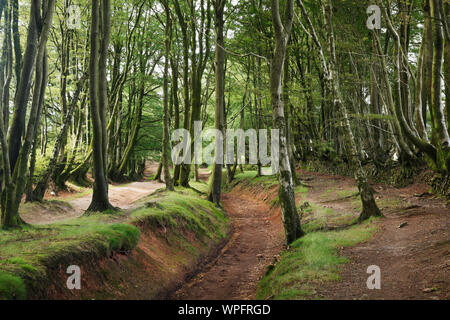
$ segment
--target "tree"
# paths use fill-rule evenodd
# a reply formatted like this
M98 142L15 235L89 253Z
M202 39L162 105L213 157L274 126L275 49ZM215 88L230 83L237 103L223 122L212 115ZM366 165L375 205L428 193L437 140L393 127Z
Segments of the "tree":
M201 100L203 75L208 62L211 51L210 44L211 18L210 5L211 7L211 0L206 0L206 7L204 0L200 0L200 19L197 19L198 5L195 0L188 0L188 5L190 14L191 52L191 60L190 95L191 100L190 105L190 116L184 115L189 117L189 129L191 137L194 137L195 126L195 122L201 120L201 112L202 102ZM189 182L191 169L191 165L186 163L181 167L180 180L180 185L184 187L189 187ZM194 139L191 139L191 144L189 152L191 153L191 159L193 159L194 147ZM197 170L194 175L197 177Z
M166 15L165 36L165 57L164 68L163 101L164 109L163 124L162 155L162 160L164 175L165 184L167 189L174 192L174 184L171 175L169 165L169 120L169 91L168 87L169 77L169 70L171 50L171 31L172 25L170 8L167 0L163 0L162 4L165 10Z
M216 81L215 90L216 94L215 111L215 128L223 134L224 132L224 123L225 97L224 93L225 87L225 67L224 34L224 8L227 0L216 0L214 3L216 44L215 47L215 75ZM218 152L218 150L223 150L223 141L216 136L216 145L215 162L213 166L212 176L209 194L209 200L214 203L219 207L221 199L222 177L223 160L224 158L223 152Z
M327 88L327 92L331 95L331 100L335 109L342 115L342 123L347 151L351 166L354 172L362 203L362 211L359 217L359 221L363 221L373 216L381 216L381 212L376 204L373 194L373 191L368 182L368 180L360 159L358 150L355 141L355 139L346 107L344 106L337 67L337 62L335 38L333 23L333 10L331 0L327 0L327 4L322 7L328 39L330 57L328 61L325 58L325 54L321 44L317 36L317 33L311 21L302 0L298 0L300 8L310 30L310 34L318 50L321 63Z
M281 18L279 0L272 0L272 20L275 33L275 49L271 65L270 82L270 89L272 105L274 128L279 130L280 141L279 166L279 171L278 175L279 183L279 198L282 212L282 216L286 237L287 245L304 235L301 228L300 221L296 206L293 181L288 151L288 144L284 105L282 91L282 78L286 54L286 49L289 39L294 17L294 0L288 0L286 6L284 26Z
M23 223L18 211L23 194L25 190L29 158L36 135L35 127L39 124L48 75L47 54L46 47L53 16L55 4L55 0L50 0L42 5L41 1L33 1L30 7L30 21L28 29L27 46L24 57L31 58L31 62L25 59L17 89L14 107L14 116L10 131L10 139L8 144L6 134L3 112L0 112L0 140L3 158L3 176L5 184L1 199L1 227L6 228L20 227ZM27 109L32 74L35 69L35 77L32 101L28 122L25 129L25 116ZM22 143L22 129L25 133Z
M90 98L90 112L93 130L93 172L94 176L93 195L92 200L87 212L102 212L116 209L109 203L108 192L107 167L107 146L106 113L108 104L106 68L108 49L110 34L110 0L92 0L92 17L90 47L90 62L89 66L90 78L90 86L89 90Z

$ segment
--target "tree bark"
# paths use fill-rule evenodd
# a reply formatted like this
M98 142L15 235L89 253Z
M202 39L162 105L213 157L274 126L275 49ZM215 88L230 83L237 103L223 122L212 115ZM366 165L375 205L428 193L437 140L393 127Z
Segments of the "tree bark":
M109 41L110 23L110 0L92 0L92 14L90 58L89 70L90 74L90 111L92 123L93 135L93 173L94 177L93 194L92 200L87 212L102 212L116 209L109 203L108 192L107 170L106 125L107 96L106 87L106 70L107 50ZM100 30L102 35L100 40Z
M279 0L272 0L272 17L275 33L275 49L271 65L270 80L270 87L273 115L274 128L279 130L280 139L279 160L279 172L278 176L279 182L279 198L286 238L286 243L289 245L299 238L304 234L301 228L300 221L296 206L293 180L289 158L286 131L286 124L282 88L282 78L286 54L286 49L293 21L294 11L294 4L293 0L288 0L286 8L285 24L283 25L280 14Z
M164 115L163 116L163 127L162 150L162 160L164 173L164 177L166 188L170 191L174 191L174 184L171 176L169 164L169 120L169 94L170 96L168 85L169 77L169 73L171 42L171 30L172 26L170 10L168 0L162 0L162 3L165 9L166 15L165 38L165 56L163 94L164 95L163 100Z
M223 134L224 130L225 92L224 94L225 84L225 62L224 41L224 8L227 0L214 0L215 26L216 41L215 52L215 71L216 87L215 92L216 96L215 101L215 129L219 131ZM224 156L223 152L221 153L217 151L222 149L223 141L216 136L216 142L215 162L213 166L209 195L209 201L213 202L216 206L220 207L222 182L222 172Z

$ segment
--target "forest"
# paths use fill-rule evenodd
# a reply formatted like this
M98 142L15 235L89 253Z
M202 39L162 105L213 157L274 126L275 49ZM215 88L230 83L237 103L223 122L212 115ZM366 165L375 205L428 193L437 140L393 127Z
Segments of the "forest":
M123 300L304 300L449 299L450 125L450 0L181 0L0 0L0 300L30 299Z

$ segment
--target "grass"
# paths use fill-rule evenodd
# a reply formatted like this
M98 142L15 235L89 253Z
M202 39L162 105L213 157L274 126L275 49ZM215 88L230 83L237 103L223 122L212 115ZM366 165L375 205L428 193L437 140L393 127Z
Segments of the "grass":
M366 223L343 230L327 232L314 232L309 234L293 243L290 250L282 254L281 261L271 270L267 274L260 282L258 287L257 298L262 299L291 300L317 298L315 288L329 281L334 281L339 280L339 273L341 266L349 261L344 257L339 255L339 248L352 246L370 239L378 229L372 219Z
M27 287L39 286L39 282L45 281L47 268L62 263L67 259L78 259L87 252L94 256L100 256L107 255L114 251L129 251L135 247L139 239L140 233L138 228L129 224L111 223L118 216L100 215L94 215L45 226L27 226L19 230L0 230L0 299L23 298L26 294L23 284Z
M137 245L140 237L140 230L142 226L158 229L162 226L170 230L174 235L173 239L182 243L188 242L182 235L183 230L191 231L200 239L210 238L218 242L226 236L228 226L224 212L199 196L198 192L188 189L180 189L175 192L158 191L144 201L156 204L152 206L145 206L132 212L113 212L101 214L95 214L44 226L27 226L21 229L13 230L0 230L0 299L23 299L27 297L30 291L40 290L48 285L50 270L60 265L82 264L86 259L93 260L110 256L112 252L129 252ZM203 190L205 184L199 183L195 187ZM194 253L193 247L184 246L187 251Z
M334 228L346 226L352 224L355 219L355 215L349 212L345 212L337 211L331 208L324 207L320 205L313 203L309 203L309 206L303 210L302 222L302 227L304 231L308 233L322 230L328 227L334 227Z
M245 171L242 173L238 171L235 176L234 182L230 185L225 185L225 190L230 190L234 187L239 184L249 187L254 186L258 186L268 190L277 185L278 185L278 181L275 176L257 176L257 171ZM227 182L226 178L226 174L225 172L223 180L225 184Z
M7 273L0 271L0 299L6 299L10 300L17 299L26 299L26 289L25 285L23 281L20 277Z
M200 198L196 192L189 189L180 189L175 192L164 192L163 195L157 194L149 197L144 200L152 206L141 208L133 212L130 216L137 222L144 220L154 226L166 228L170 228L176 233L182 230L188 230L193 232L200 237L220 240L226 236L227 223L227 219L223 211L210 202Z

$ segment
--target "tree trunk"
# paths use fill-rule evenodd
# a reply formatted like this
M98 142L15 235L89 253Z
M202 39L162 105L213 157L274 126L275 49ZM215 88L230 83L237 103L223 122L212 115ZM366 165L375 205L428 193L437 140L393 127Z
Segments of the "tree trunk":
M216 42L215 51L215 75L216 81L215 116L215 129L219 131L223 134L224 130L225 92L224 94L225 84L225 62L224 41L224 7L226 3L226 0L215 0L214 5ZM212 177L209 194L209 201L213 202L218 207L220 207L222 182L222 172L224 156L223 152L219 152L219 150L223 150L223 141L216 136L215 144L216 143L215 161L212 172Z
M165 9L166 15L165 38L165 57L163 93L164 94L163 101L164 110L163 121L162 156L162 160L164 173L164 177L166 188L170 191L174 191L174 184L171 176L169 164L169 120L169 105L168 107L170 93L168 87L169 75L169 71L171 43L171 17L169 5L167 0L162 0L162 3Z
M36 41L37 35L39 39L34 45L29 45L36 47L36 67L33 96L28 122L23 143L15 146L19 151L14 167L10 166L10 162L6 162L7 158L10 154L6 146L6 142L2 140L2 144L4 157L5 183L5 189L2 195L2 207L1 224L3 228L18 227L24 223L20 217L18 211L21 200L26 187L27 179L29 156L32 148L33 142L36 138L36 132L35 128L39 125L40 115L40 110L42 106L43 98L47 83L48 72L46 56L46 47L49 31L52 21L55 4L55 0L49 0L43 7L43 15L45 19L41 19L41 3L38 1L32 3L30 19L36 21L30 25L40 26L40 30L39 35L35 34L33 30L29 30L31 35L29 40ZM21 108L22 104L17 104L15 108ZM20 82L25 81L26 77L22 77ZM1 136L5 136L3 127ZM28 101L22 101L26 106Z
M108 197L107 165L106 132L106 118L105 113L107 109L106 86L106 70L107 50L109 41L110 23L110 0L92 0L92 13L90 65L90 110L92 122L93 138L93 173L94 177L93 194L92 200L87 212L102 212L115 209L110 203ZM102 37L100 40L100 30ZM99 42L101 43L100 49Z
M181 27L182 34L183 54L183 76L184 108L184 129L189 131L190 117L191 108L190 103L189 76L189 45L187 29L187 24L185 21L184 16L181 10L178 0L174 0L174 4L179 23ZM186 173L190 164L183 163L180 168L180 173L175 175L176 185L180 184L186 187L188 184L189 176L186 177Z
M286 11L286 21L284 27L281 18L279 4L279 0L272 0L272 20L274 25L275 35L275 49L272 61L270 76L270 87L273 116L274 129L278 129L280 137L279 148L279 172L278 176L279 182L279 198L286 238L286 244L290 244L299 238L304 234L301 228L300 221L295 202L294 186L289 158L286 131L286 122L284 114L284 105L282 91L282 78L284 67L286 53L286 49L293 21L294 9L294 5L293 0L288 0Z

